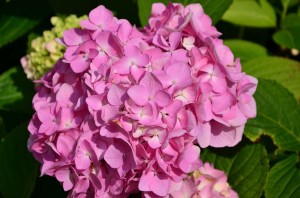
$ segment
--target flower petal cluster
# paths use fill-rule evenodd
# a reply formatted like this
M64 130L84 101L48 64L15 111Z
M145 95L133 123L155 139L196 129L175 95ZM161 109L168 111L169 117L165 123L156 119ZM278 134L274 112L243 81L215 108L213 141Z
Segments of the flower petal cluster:
M204 13L200 4L192 4L186 7L180 4L170 4L166 6L159 3L154 4L148 26L140 30L124 19L117 19L105 6L99 6L90 12L88 19L79 22L82 28L70 29L64 32L63 37L59 40L66 48L63 58L58 61L53 69L38 81L37 93L33 100L34 114L28 128L31 134L28 143L29 149L42 164L41 173L52 176L62 183L64 190L70 191L70 197L125 197L132 193L142 191L144 197L168 197L189 173L199 169L203 163L199 160L200 149L209 146L217 147L234 146L241 140L243 129L247 119L256 116L256 105L252 96L258 81L242 72L239 60L235 60L231 51L219 38L220 34L211 24L211 19Z
M79 22L87 17L85 16L78 17L75 15L71 15L66 17L61 17L55 16L51 18L51 23L54 27L50 30L44 31L42 36L37 37L33 39L30 38L36 35L30 35L29 39L28 54L21 58L21 63L24 70L28 79L35 80L39 79L54 66L57 61L62 57L65 50L64 46L57 43L55 39L62 36L64 31L71 28L75 28L79 27Z
M172 192L170 197L173 198L179 197L184 198L199 198L203 197L218 198L238 198L237 194L229 185L227 181L227 177L223 171L215 169L213 166L208 163L204 163L198 170L194 171L192 175L186 178L178 185L176 191Z

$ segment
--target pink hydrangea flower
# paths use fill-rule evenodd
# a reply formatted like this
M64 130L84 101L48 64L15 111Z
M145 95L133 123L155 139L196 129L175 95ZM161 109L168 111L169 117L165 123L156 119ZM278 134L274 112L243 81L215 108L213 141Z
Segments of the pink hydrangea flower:
M255 101L253 97L257 84L256 79L243 73L238 59L234 60L233 54L219 38L220 34L211 24L211 19L204 13L200 4L192 4L186 7L180 4L170 4L166 6L154 3L148 26L140 30L131 25L127 20L114 18L111 12L101 5L90 12L89 19L81 22L82 28L67 30L59 41L67 47L64 56L49 73L37 82L37 92L33 100L33 107L36 112L33 116L28 128L30 132L28 144L29 149L41 164L41 173L56 177L62 184L65 191L70 190L69 197L125 197L132 193L141 191L145 197L167 197L180 188L182 181L189 181L181 186L190 186L188 174L199 169L215 176L215 172L210 173L210 169L199 160L200 149L209 146L218 147L233 146L240 142L246 120L256 115ZM221 183L214 187L215 183L208 185L204 177L199 179L207 187L209 193L217 192L221 193L228 188ZM184 193L188 195L195 190L187 187Z

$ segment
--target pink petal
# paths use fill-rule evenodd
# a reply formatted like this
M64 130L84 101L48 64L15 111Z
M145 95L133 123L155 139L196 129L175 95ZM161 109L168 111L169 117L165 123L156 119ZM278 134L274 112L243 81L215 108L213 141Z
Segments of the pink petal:
M96 40L96 42L100 47L102 51L106 52L109 57L118 56L120 55L121 51L121 49L116 37L111 33L106 31L105 32L101 32L97 35Z
M124 96L126 92L124 88L120 86L114 85L112 85L109 89L107 96L107 99L110 104L115 106L120 105L122 105L124 101Z
M182 35L181 32L172 32L169 37L170 49L170 51L172 51L176 49L179 44L181 40Z
M94 110L101 110L103 105L102 104L103 99L102 96L98 95L92 95L88 97L87 96L86 101L87 105Z
M244 126L238 127L239 128L233 127L228 127L222 124L215 122L213 122L211 126L211 140L210 144L211 146L219 148L220 147L231 146L229 147L235 146L240 140L241 142L242 134Z
M70 168L62 168L58 170L55 173L55 177L56 177L58 181L63 182L63 187L65 191L68 191L72 189L74 185L74 183L72 175L70 170L68 169Z
M130 73L130 69L131 65L129 58L125 57L122 58L118 61L115 63L114 64L112 68L114 69L112 70L116 70L117 73L122 74L128 74Z
M233 105L234 101L234 97L228 92L226 92L218 96L215 96L211 98L212 104L212 109L214 113L219 113L227 109L232 105Z
M127 92L127 93L132 100L138 105L143 106L147 104L148 102L149 94L145 88L144 86L140 85L135 85L131 87L130 87L128 91Z
M123 164L123 154L121 150L120 151L121 147L113 144L109 146L104 155L104 158L107 163L113 168L118 168L122 166Z
M71 107L77 100L79 96L78 92L76 90L72 85L65 83L63 84L62 84L57 93L56 98L57 101L61 106L66 107Z
M163 91L159 90L161 91L156 92L154 99L154 100L157 104L158 105L161 107L163 107L167 106L170 102L171 97L170 96L167 92Z
M88 30L92 30L95 31L99 29L99 27L98 27L88 19L80 21L80 26Z
M152 185L151 184L150 188L156 195L162 196L166 196L168 194L170 186L171 180L166 175L162 174L158 174L153 178Z
M82 57L82 55L77 55L77 57L71 61L70 65L72 69L75 73L80 73L86 70L89 66L91 61L88 59Z
M155 149L160 147L161 145L160 141L158 136L154 136L148 140L148 143L151 148Z
M102 109L101 117L103 121L107 121L106 122L115 118L116 118L116 116L120 113L119 106L112 106L108 104L106 105L104 105Z
M185 63L183 62L178 62L180 63L175 63L168 67L166 71L167 75L169 75L173 82L171 82L180 88L183 88L191 84L192 82L190 67Z
M94 24L98 25L102 25L102 27L106 23L112 20L113 18L113 14L110 10L106 9L102 4L94 9L89 13L89 18Z
M79 28L74 28L76 29L70 29L65 31L63 35L63 41L69 46L77 46L84 42L87 39L84 39L85 33L87 36L87 32L86 31Z
M206 122L204 123L199 123L198 128L198 134L197 139L199 144L201 148L205 148L209 146L211 141L211 128L210 123Z
M162 84L160 82L152 73L146 72L146 73L142 79L141 78L140 85L142 85L147 89L150 96L153 97L154 97L157 91L162 89Z
M124 20L120 26L117 34L118 36L118 37L123 44L125 44L128 40L132 31L132 27L130 23L126 20Z

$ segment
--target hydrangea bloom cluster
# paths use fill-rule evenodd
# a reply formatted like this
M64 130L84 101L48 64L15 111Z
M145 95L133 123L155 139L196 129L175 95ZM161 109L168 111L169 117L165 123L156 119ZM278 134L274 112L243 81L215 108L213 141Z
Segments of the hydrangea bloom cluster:
M247 119L255 116L256 112L255 102L252 96L258 81L242 72L239 60L235 60L231 51L219 38L220 34L211 24L211 19L204 13L200 4L192 4L186 7L180 4L170 4L167 7L161 3L153 4L152 14L148 26L140 31L126 20L115 18L112 13L102 5L89 12L89 18L80 22L81 27L64 31L63 38L59 40L66 48L63 58L59 60L54 68L38 82L40 85L33 100L33 106L36 111L28 127L31 134L28 144L30 150L42 164L41 173L57 177L66 191L70 190L70 197L125 197L132 193L141 191L144 197L170 197L178 188L182 181L190 173L200 168L202 164L199 158L200 149L209 146L217 147L234 146L241 140L243 129Z
M63 36L63 32L68 29L73 28L79 27L79 22L87 17L86 16L78 17L74 15L71 15L66 17L61 17L55 16L51 18L51 23L54 27L50 30L44 31L42 36L35 38L29 42L28 53L27 55L21 58L21 63L24 70L28 78L32 80L40 79L46 72L53 67L58 60L62 57L65 50L65 47L56 42L55 39Z
M216 169L208 163L206 163L198 169L200 170L194 171L192 175L184 179L178 188L179 190L172 192L171 197L178 198L176 197L185 198L200 198L204 197L211 198L238 198L237 193L231 188L227 182L227 177L224 172Z

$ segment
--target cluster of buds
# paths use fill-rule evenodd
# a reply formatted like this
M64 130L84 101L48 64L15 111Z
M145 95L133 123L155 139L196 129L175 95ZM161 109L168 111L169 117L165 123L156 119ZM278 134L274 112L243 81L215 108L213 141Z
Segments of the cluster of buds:
M48 72L63 55L65 50L64 46L57 43L55 39L63 36L63 32L68 29L75 28L79 27L79 22L87 17L86 16L78 17L74 15L72 15L65 17L59 17L55 16L51 18L51 23L54 27L50 30L44 31L43 35L35 38L29 42L28 50L28 54L21 58L21 64L28 78L32 80L36 80L41 78L46 72Z
M210 19L199 4L192 4L186 7L180 4L170 4L166 6L159 3L154 4L148 26L139 30L124 19L118 19L108 10L104 6L100 6L91 11L88 18L80 22L81 27L65 31L59 42L65 46L66 50L63 56L52 70L38 81L37 93L33 100L34 114L28 128L31 134L28 144L30 150L42 164L41 173L56 177L63 185L65 191L70 190L70 197L126 197L132 193L141 192L144 197L170 197L179 190L179 186L188 178L188 174L198 170L206 172L207 167L199 160L200 149L209 146L217 147L234 146L241 140L244 126L248 118L255 117L256 107L253 96L258 81L242 72L239 60L235 60L231 51L219 38L220 34L212 25ZM225 193L217 187L203 189L217 190L221 196ZM200 177L200 186L206 185L207 181ZM216 172L212 171L212 178Z

